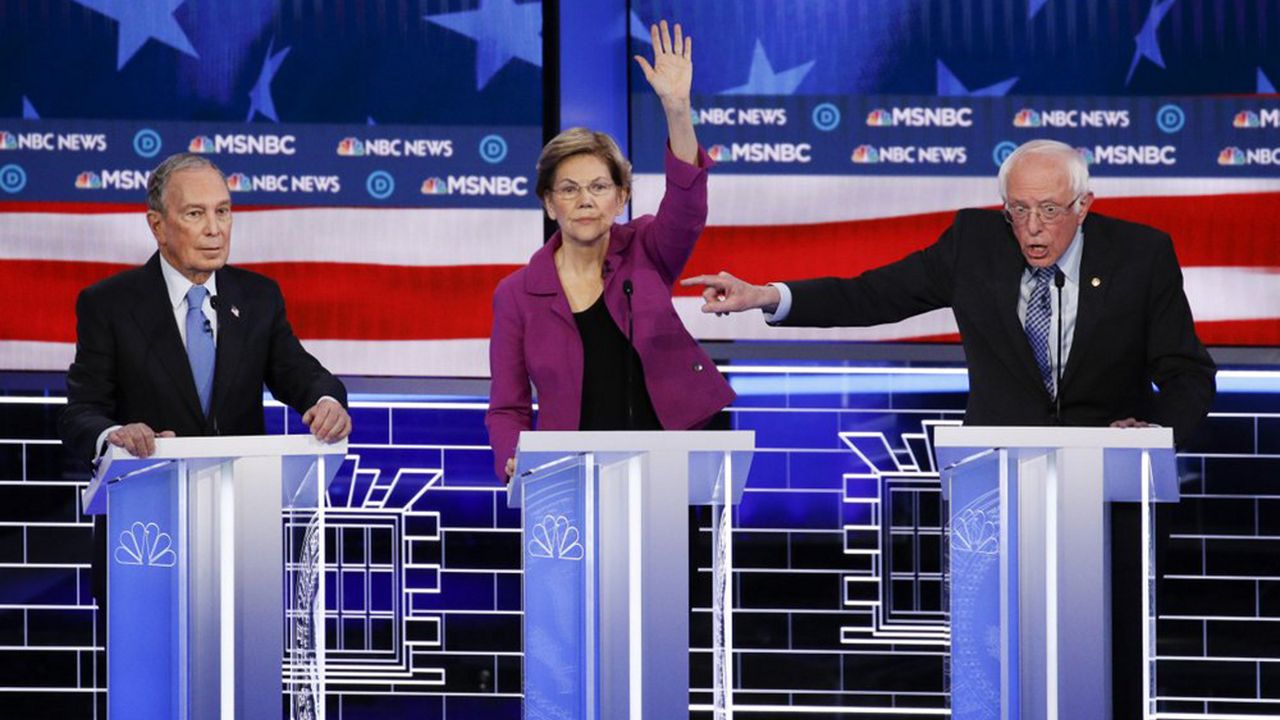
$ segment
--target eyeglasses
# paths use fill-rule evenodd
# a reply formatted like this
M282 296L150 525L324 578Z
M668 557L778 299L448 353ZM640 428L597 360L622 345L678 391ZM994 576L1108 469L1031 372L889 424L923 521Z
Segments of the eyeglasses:
M1042 223L1047 225L1056 223L1064 217L1074 211L1076 204L1083 195L1078 195L1064 206L1051 202L1045 202L1033 207L1019 204L1013 205L1006 203L1003 209L1005 219L1012 224L1022 224L1027 222L1033 213L1037 215Z
M584 189L593 197L599 198L603 197L616 188L615 184L602 181L595 181L585 186L581 186L575 183L564 183L552 189L554 195L559 201L568 202L577 199Z

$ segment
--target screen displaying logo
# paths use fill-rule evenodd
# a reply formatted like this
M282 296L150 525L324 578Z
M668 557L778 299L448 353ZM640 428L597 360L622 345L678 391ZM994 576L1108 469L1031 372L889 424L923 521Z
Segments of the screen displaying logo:
M1169 145L1160 146L1152 145L1097 145L1090 147L1081 147L1077 149L1088 165L1113 166L1156 166L1160 165L1171 166L1177 164L1176 147Z
M973 126L972 109L967 107L895 107L890 109L878 108L871 111L867 117L867 126L874 127L969 127Z
M97 173L90 171L86 171L78 174L75 183L76 189L100 189L103 187L101 178Z
M365 155L364 143L356 137L346 137L341 140L338 145L337 152L338 156L351 157L361 157Z
M944 165L962 165L967 163L967 149L963 146L882 146L860 145L854 151L850 160L856 164Z
M1015 115L1013 125L1020 128L1034 128L1041 127L1042 121L1040 113L1032 109L1025 108L1018 111Z
M1244 110L1237 113L1233 119L1233 127L1239 129L1255 129L1280 127L1280 109L1265 109L1260 111Z
M260 135L242 134L218 134L213 136L201 135L193 137L188 146L189 152L205 154L252 155L277 156L275 155L294 155L297 151L295 145L297 138L293 135L278 135L264 134Z
M870 145L860 145L853 151L851 159L854 164L874 164L879 162L879 154L876 148Z

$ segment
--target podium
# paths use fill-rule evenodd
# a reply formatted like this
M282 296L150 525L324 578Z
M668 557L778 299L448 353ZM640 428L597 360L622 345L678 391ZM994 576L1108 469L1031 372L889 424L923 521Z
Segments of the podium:
M578 718L584 720L669 720L689 715L689 505L712 505L713 589L713 707L719 710L732 704L732 507L739 502L754 447L754 431L525 432L520 435L514 476L508 488L508 505L522 508L524 584L524 719Z
M1141 584L1143 665L1140 669L1145 690L1144 717L1153 713L1154 609L1154 548L1152 502L1176 502L1179 494L1171 428L1122 428L938 427L934 441L948 515L949 604L951 623L950 688L953 720L1038 720L1052 718L1111 718L1111 582ZM1110 502L1141 502L1142 560L1140 577L1111 577L1109 507Z
M281 717L283 648L289 647L292 706L310 717L323 717L324 585L324 531L322 509L326 489L346 453L346 441L326 446L309 436L157 438L155 455L142 460L111 446L81 499L86 514L107 514L108 643L107 647L108 717L152 720L223 718L277 718ZM290 512L290 522L282 526L282 508Z

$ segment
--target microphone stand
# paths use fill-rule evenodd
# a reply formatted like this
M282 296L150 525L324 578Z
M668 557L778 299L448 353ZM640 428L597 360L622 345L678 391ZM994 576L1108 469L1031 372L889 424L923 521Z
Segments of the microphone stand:
M1057 289L1058 301L1057 326L1057 354L1055 390L1055 414L1058 424L1062 424L1061 401L1063 369L1064 365L1063 350L1063 289L1065 282L1065 275L1055 264L1054 271L1054 284Z

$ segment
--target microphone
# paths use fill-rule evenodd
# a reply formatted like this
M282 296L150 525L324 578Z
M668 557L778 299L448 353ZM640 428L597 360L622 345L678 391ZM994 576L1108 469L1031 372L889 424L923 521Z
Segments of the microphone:
M633 376L633 358L635 351L633 344L634 329L633 296L634 289L631 279L624 279L622 286L627 305L627 342L626 373L626 405L628 430L634 430Z
M203 323L202 327L205 334L213 335L213 329L209 318L202 313ZM208 297L211 307L216 315L219 310L220 303L217 295L210 294Z
M1057 290L1058 300L1057 329L1057 353L1055 395L1055 413L1058 424L1062 423L1061 406L1062 382L1064 361L1063 354L1063 288L1065 284L1065 274L1055 264L1054 269L1054 284Z

